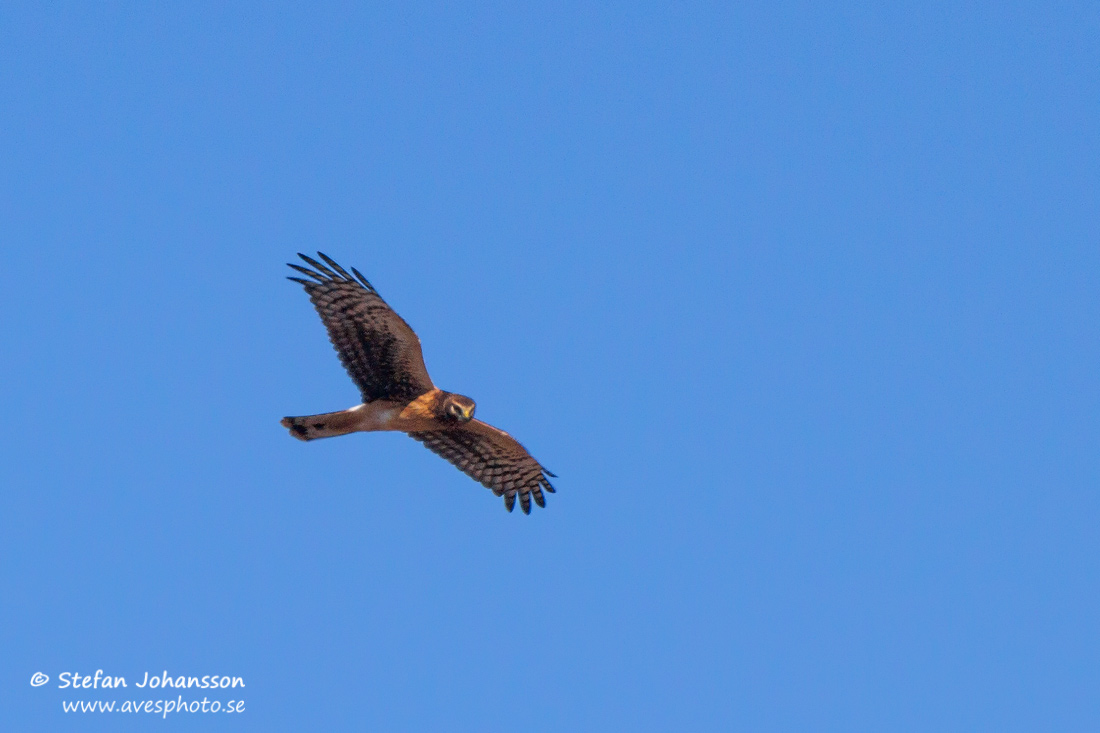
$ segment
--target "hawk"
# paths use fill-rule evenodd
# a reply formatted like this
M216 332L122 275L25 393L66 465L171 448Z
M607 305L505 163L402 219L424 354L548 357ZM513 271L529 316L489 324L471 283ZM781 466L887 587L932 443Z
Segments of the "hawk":
M290 267L309 278L288 277L304 287L321 318L341 362L361 393L363 403L339 412L283 418L281 423L294 437L306 441L358 432L381 431L403 431L503 498L507 511L512 512L518 495L523 512L529 514L532 500L541 507L546 506L543 491L555 492L547 477L556 477L535 460L521 444L505 432L474 418L475 404L469 397L437 389L427 373L418 336L354 267L350 274L323 253L317 252L323 263L303 254L298 255L309 267L288 263Z

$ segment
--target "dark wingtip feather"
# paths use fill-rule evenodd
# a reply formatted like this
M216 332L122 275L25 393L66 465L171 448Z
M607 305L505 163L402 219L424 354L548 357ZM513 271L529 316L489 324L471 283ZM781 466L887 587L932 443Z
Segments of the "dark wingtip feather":
M534 493L534 499L536 503L539 507L546 508L545 499L541 491L536 490Z
M288 276L287 278L288 280L302 284L304 286L309 286L314 284L312 282L296 277Z
M351 270L354 275L358 278L359 282L365 286L369 291L374 291L374 287L370 283L356 268L352 267Z
M557 478L557 475L552 472L544 467L541 467L542 471L547 475L553 478Z
M330 266L340 274L345 280L350 281L353 279L340 265L322 252L318 251L318 255Z
M512 512L514 508L515 504L515 493L505 495L505 505L508 512Z
M311 257L298 252L298 256L310 265L315 268L320 272L334 279L338 276L324 265Z
M287 263L288 266L296 271L308 276L321 283L327 282L327 278L316 272L307 268L291 263Z

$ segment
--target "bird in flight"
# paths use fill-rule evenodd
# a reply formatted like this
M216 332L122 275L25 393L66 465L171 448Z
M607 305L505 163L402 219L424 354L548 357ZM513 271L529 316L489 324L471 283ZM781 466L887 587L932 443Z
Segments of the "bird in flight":
M518 495L523 512L529 514L532 500L541 507L546 506L543 491L555 492L547 477L555 476L542 466L509 434L474 418L475 404L469 397L437 389L427 373L418 336L354 267L350 274L323 253L317 252L323 263L303 254L298 255L309 267L288 263L290 267L310 279L288 277L304 287L321 318L344 367L361 392L363 403L339 412L283 418L281 423L294 437L306 441L358 432L381 431L403 431L503 498L507 511L512 512Z

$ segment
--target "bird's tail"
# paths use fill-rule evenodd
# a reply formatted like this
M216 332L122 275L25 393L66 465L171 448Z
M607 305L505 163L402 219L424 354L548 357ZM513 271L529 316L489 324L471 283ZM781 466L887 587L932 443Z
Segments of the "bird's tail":
M361 417L353 407L349 410L308 416L285 417L281 420L281 424L288 429L293 437L305 441L342 435L354 432L359 429Z

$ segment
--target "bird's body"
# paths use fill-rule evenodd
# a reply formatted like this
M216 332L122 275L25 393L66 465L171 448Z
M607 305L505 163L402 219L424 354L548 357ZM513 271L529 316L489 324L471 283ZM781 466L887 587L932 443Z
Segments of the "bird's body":
M283 418L282 424L289 429L293 436L306 441L319 438L332 437L353 432L395 431L408 433L440 429L438 407L447 393L436 388L407 403L388 400L378 400L361 404L339 412L311 416Z
M321 317L344 366L361 391L363 403L343 411L307 416L283 418L282 423L294 437L306 441L357 432L396 431L407 433L503 498L510 512L518 495L523 511L528 514L532 500L541 507L545 505L543 490L554 492L546 476L553 476L508 434L474 418L475 403L470 398L436 388L427 374L418 338L409 326L385 303L370 283L353 268L351 275L324 254L318 253L325 265L305 255L298 255L314 269L291 264L292 268L312 279L289 278L303 285Z

